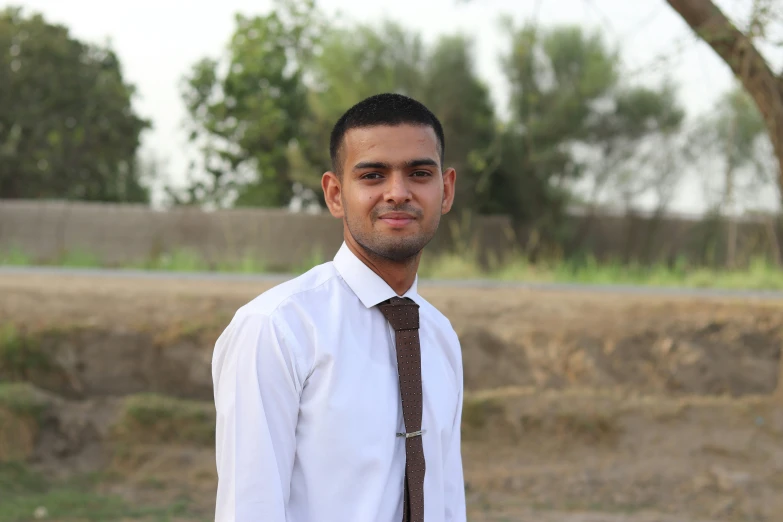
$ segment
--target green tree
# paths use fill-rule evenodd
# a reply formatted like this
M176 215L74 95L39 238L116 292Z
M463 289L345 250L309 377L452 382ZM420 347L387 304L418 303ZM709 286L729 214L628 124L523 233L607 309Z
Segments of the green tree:
M708 197L711 214L728 217L726 261L729 266L733 266L736 260L738 204L743 200L754 199L760 190L768 187L773 178L768 161L764 161L772 152L763 150L763 142L769 142L764 121L751 97L740 87L726 93L718 99L714 110L701 119L693 135L703 157L711 162L702 169L707 194L718 176L720 188L716 197Z
M491 189L492 211L511 213L517 222L551 234L558 230L564 210L573 196L572 191L577 182L591 175L594 187L620 183L619 170L636 156L641 143L655 133L671 132L680 126L685 113L676 105L673 88L666 86L659 90L623 86L618 52L609 48L599 33L568 26L547 28L526 25L518 29L506 24L512 44L503 61L511 89L511 117L503 136L503 160ZM592 154L576 154L577 148ZM625 168L624 176L632 172Z
M768 171L760 155L759 140L768 140L764 121L749 95L744 90L735 89L728 92L718 100L714 111L705 123L704 135L711 139L714 153L723 159L724 167L724 187L720 205L731 212L737 201L738 192L748 189L752 190L765 183ZM744 170L748 175L739 179Z
M137 159L141 133L150 126L150 122L138 116L131 106L135 88L123 80L120 61L109 47L84 43L72 37L66 27L49 23L39 14L26 16L20 8L8 8L0 12L0 76L0 198L48 198L102 201L148 201L148 190L141 182Z
M321 30L319 15L312 0L278 0L270 14L254 17L236 16L236 28L229 45L226 61L206 57L195 64L185 82L183 95L190 118L190 139L200 147L201 163L191 165L190 186L180 193L169 191L177 202L223 205L234 199L236 205L281 206L289 203L293 194L294 181L289 158L291 149L297 147L302 124L309 116L306 88L303 79L306 64L317 45Z
M616 55L611 54L598 35L586 35L579 27L560 27L546 30L535 26L524 26L518 29L507 23L505 27L511 41L509 52L502 59L511 90L511 118L503 137L503 163L492 187L492 211L509 212L517 223L550 230L557 225L569 198L568 183L581 177L585 167L575 159L571 147L578 142L588 140L597 132L593 128L600 119L595 105L609 95L618 75Z
M613 86L612 99L607 109L591 123L588 137L584 142L595 147L599 152L597 160L589 166L586 176L591 182L589 201L592 205L603 197L615 199L619 196L628 208L635 198L647 192L661 181L661 176L671 174L658 172L651 164L661 164L658 157L660 147L669 148L669 153L675 156L673 141L680 132L686 114L676 100L676 92L673 84L667 83L657 90L646 87L627 87Z

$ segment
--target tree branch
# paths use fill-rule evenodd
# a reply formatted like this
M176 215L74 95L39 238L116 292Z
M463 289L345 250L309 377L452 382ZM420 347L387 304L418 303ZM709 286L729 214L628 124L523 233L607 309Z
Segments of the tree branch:
M781 79L774 73L762 55L754 46L752 40L735 26L711 0L666 0L669 4L688 24L723 60L730 68L753 99L764 119L779 162L783 166L783 91ZM778 173L778 185L783 199L783 167Z
M769 118L781 101L780 81L750 39L735 26L711 0L667 0L673 9L678 12L689 25L728 65L757 104L765 119Z

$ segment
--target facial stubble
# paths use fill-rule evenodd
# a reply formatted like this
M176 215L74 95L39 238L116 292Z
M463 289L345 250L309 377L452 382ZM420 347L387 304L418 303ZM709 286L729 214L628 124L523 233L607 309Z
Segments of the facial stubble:
M440 220L440 214L430 235L424 231L413 236L399 237L383 234L369 234L357 233L356 227L353 227L346 201L341 195L345 219L348 230L354 240L368 255L399 263L403 263L414 259L433 238L438 228ZM421 224L422 212L403 205L381 211L376 208L371 212L370 220L372 227L380 220L380 214L384 212L405 212L414 214Z

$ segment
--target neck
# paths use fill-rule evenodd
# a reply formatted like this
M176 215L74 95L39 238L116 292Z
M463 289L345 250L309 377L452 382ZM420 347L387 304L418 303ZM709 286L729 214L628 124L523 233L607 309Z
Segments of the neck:
M351 252L355 255L367 266L380 277L396 292L398 296L401 296L410 289L414 282L417 272L421 255L421 252L414 257L401 261L394 261L377 255L368 251L357 243L355 241L350 234L346 234L345 237L346 244Z

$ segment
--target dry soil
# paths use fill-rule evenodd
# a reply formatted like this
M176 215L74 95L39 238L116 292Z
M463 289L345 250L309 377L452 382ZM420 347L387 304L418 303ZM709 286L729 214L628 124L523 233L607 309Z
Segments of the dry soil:
M465 374L464 454L470 521L633 522L783 521L783 399L774 400L783 336L783 302L618 295L551 291L463 289L423 286L420 292L449 317L462 342ZM46 408L37 428L19 424L11 436L29 464L57 476L98 469L112 473L99 488L125 496L136 503L165 504L187 490L195 500L195 510L209 519L214 501L214 457L209 430L212 416L209 364L213 342L236 308L270 286L244 283L39 276L1 276L0 281L0 327L5 327L5 340L37 365L0 357L0 375L5 379L33 384ZM146 392L164 395L164 403L156 403Z

